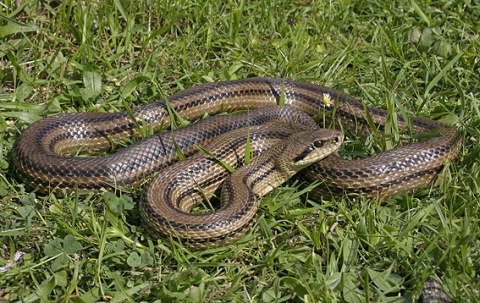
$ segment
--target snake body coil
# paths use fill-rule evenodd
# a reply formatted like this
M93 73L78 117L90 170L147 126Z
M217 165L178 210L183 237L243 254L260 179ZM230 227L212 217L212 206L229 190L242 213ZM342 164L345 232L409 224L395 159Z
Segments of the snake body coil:
M343 141L343 134L338 131L326 129L312 129L299 123L267 125L237 129L214 139L205 146L206 153L200 152L159 172L145 190L145 198L140 206L142 218L147 225L160 236L170 235L182 239L199 248L224 243L231 243L245 232L252 223L257 210L257 198L261 197L289 179L300 170L326 157L338 148ZM191 215L190 210L204 200L210 198L222 184L220 199L221 207L218 211ZM247 152L247 140L249 149L256 156L248 165L244 165L244 157ZM226 167L236 168L235 173L230 174Z

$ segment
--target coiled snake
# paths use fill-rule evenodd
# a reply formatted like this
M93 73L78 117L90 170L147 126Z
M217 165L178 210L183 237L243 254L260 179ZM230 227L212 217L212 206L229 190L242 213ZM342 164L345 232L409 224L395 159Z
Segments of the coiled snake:
M158 101L133 111L134 119L126 112L110 114L98 113L82 113L64 114L43 119L33 124L21 134L13 149L13 162L16 170L22 180L31 187L45 189L59 187L95 188L110 185L136 185L157 171L177 161L177 147L187 156L195 151L194 145L203 145L213 137L238 127L252 126L268 121L303 120L295 113L293 118L284 118L283 114L271 114L271 107L259 112L258 116L242 121L234 115L227 118L209 118L174 134L174 141L169 131L142 140L136 144L109 156L94 158L63 156L80 145L84 151L106 150L118 139L139 135L139 129L147 127L158 129L170 125L171 119L166 101ZM332 191L356 192L368 197L384 199L396 193L406 192L428 185L448 161L456 160L462 143L461 136L455 129L440 122L419 118L411 118L410 123L412 134L426 133L437 134L407 145L387 151L366 159L348 161L334 154L306 169L304 174L306 178L323 180ZM373 121L381 130L388 119L385 111L369 108L367 114L362 103L339 91L313 84L276 78L250 78L241 80L205 84L176 93L168 98L171 108L182 117L190 121L199 119L207 113L212 115L225 111L250 110L283 103L312 116L327 111L333 111L332 119L347 128L368 129L368 120ZM156 217L159 210L147 200L145 209ZM400 129L407 129L408 122L400 117L397 122ZM173 226L178 231L183 229Z

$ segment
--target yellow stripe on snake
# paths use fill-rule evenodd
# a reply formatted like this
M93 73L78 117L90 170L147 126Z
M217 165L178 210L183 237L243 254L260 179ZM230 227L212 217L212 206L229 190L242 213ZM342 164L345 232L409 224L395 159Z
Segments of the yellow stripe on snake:
M63 156L81 145L82 151L108 150L114 141L127 137L138 137L139 131L136 122L157 129L170 125L170 118L165 101L159 101L134 110L134 121L127 112L109 114L103 113L73 113L49 117L32 124L18 139L13 150L14 165L20 178L31 187L46 190L53 188L94 188L119 185L136 185L146 178L178 161L177 147L188 157L196 151L195 145L205 146L211 139L224 133L240 127L249 127L253 138L257 135L255 126L266 123L271 124L277 122L291 123L295 122L302 126L278 126L277 129L299 127L304 131L306 126L318 136L317 127L308 117L325 112L335 112L330 118L348 128L368 129L368 117L361 102L343 93L323 86L296 81L274 78L252 78L240 80L214 83L197 86L175 94L168 98L173 110L186 120L193 121L202 118L205 114L214 115L224 111L231 111L260 109L243 115L219 116L208 118L178 131L161 133L144 139L129 147L109 156L93 158ZM428 185L447 162L455 160L458 156L462 141L461 136L455 129L440 122L419 118L411 118L411 130L413 134L428 133L437 134L365 159L357 160L345 160L335 153L305 169L303 175L311 180L322 180L333 191L355 192L371 198L386 198L396 193L408 192ZM217 242L244 231L251 223L257 202L231 201L231 189L222 194L225 209L233 202L235 213L229 209L228 216L221 210L210 215L216 222L205 222L200 215L189 215L185 212L192 207L189 190L178 192L175 188L176 180L170 187L162 185L163 179L155 179L147 189L146 198L141 207L142 213L147 224L156 233L173 233L183 237L194 236L194 231L200 231L194 242ZM323 157L337 148L344 136L334 131L320 133L325 144L317 149ZM249 172L241 170L240 174L255 191L257 196L264 194L263 188L268 186L255 184L270 175L251 177ZM319 141L318 137L300 148L292 147L292 153L298 153L294 159L317 154L314 142ZM368 108L369 115L380 130L388 119L385 111ZM220 174L219 169L192 179L198 187L205 187ZM285 149L280 142L279 152L257 158L271 170L271 160L287 153L291 159L290 148ZM166 195L171 198L173 194L183 196L164 202L157 202L153 196ZM168 175L181 176L186 168L167 168ZM235 157L241 155L242 151L235 153L235 149L224 148L221 153L234 153ZM398 123L400 129L407 129L407 123L400 117ZM249 128L237 132L235 136L243 133L245 138ZM294 134L289 140L305 140ZM228 182L225 188L239 186ZM202 223L187 221L195 217ZM286 106L270 107L283 102ZM247 210L244 203L254 205ZM248 192L240 196L253 196ZM218 226L214 233L212 226ZM224 137L218 141L227 141ZM215 144L208 149L215 149Z

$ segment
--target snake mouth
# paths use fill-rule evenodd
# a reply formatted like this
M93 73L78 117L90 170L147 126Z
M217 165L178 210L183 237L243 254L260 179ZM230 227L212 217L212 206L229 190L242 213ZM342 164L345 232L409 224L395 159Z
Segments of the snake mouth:
M316 148L312 145L310 145L306 147L305 150L294 159L294 162L297 163L301 162L309 156L315 149ZM323 143L321 144L323 147ZM323 141L320 141L318 142L322 142Z

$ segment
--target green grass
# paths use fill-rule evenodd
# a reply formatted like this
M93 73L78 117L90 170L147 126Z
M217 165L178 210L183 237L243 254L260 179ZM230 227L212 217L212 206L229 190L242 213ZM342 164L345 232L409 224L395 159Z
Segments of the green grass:
M0 267L12 258L16 251L25 252L22 261L0 275L0 298L23 302L178 302L319 302L410 302L418 299L423 281L441 269L444 287L456 302L477 302L480 297L480 230L479 226L480 150L479 76L480 72L480 6L478 1L296 1L284 0L262 1L119 1L70 1L53 8L34 0L2 0L0 26ZM464 146L459 161L450 165L443 184L410 195L396 196L383 204L378 201L340 197L329 201L303 201L293 185L278 189L262 200L255 227L235 245L201 251L190 251L175 241L152 239L142 227L138 212L138 193L93 192L86 195L69 194L63 197L39 195L24 186L11 173L10 151L18 135L33 122L45 116L66 112L114 112L142 105L200 83L242 78L251 76L278 76L325 84L351 94L369 105L408 115L441 119L456 126L464 135ZM358 140L352 137L348 140L360 154L383 149L371 140Z

